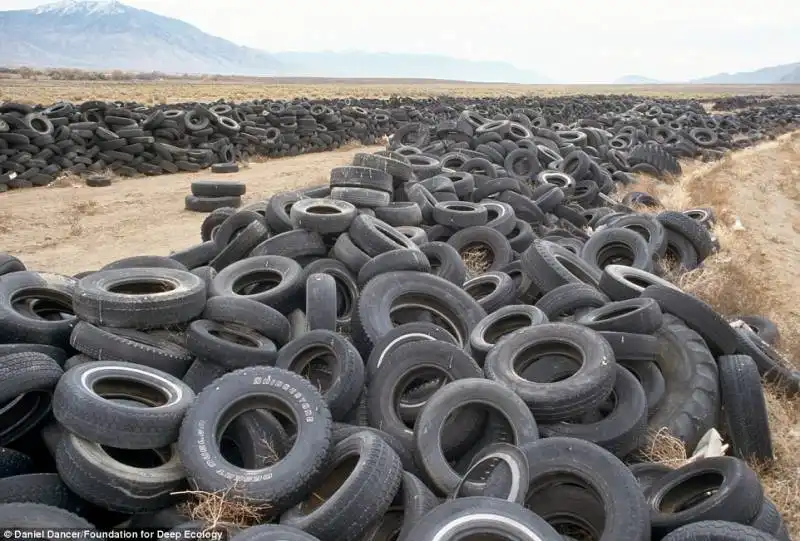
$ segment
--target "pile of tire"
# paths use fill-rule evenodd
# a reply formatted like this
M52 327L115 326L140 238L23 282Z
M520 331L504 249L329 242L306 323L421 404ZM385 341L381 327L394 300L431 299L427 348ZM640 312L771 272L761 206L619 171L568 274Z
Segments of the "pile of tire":
M13 255L0 259L0 398L4 403L0 442L0 528L33 527L204 529L180 503L204 495L221 495L250 512L248 523L227 526L234 539L329 541L494 539L503 540L788 540L786 527L749 463L773 460L762 379L800 393L800 380L774 351L775 329L762 318L745 317L735 325L664 278L670 270L694 268L715 251L711 210L637 212L614 197L618 185L628 181L623 160L598 127L532 133L526 114L490 121L471 112L432 139L426 130L405 127L383 152L356 154L351 165L332 169L328 183L242 207L216 209L201 224L201 242L171 256L135 256L71 277L27 270ZM731 456L697 458L679 467L648 462L643 456L651 432L668 432L691 450L715 426L731 445ZM641 153L672 164L661 146ZM451 147L478 136L480 151Z
M246 192L246 186L243 182L232 181L218 182L206 180L199 180L191 183L191 193L185 197L185 209L198 212L210 212L223 208L237 208L241 206L242 202L242 197Z
M605 134L600 145L593 134L592 145L612 168L620 169L619 156L607 159L602 145L629 156L636 171L659 174L664 158L653 158L648 150L633 152L640 144L656 143L672 156L717 159L728 149L739 148L800 126L800 105L789 97L780 103L754 102L740 111L708 114L699 102L684 100L645 101L633 96L575 96L539 99L520 98L483 99L449 98L421 100L400 99L255 101L240 103L190 103L153 107L135 103L92 101L76 104L64 102L45 107L11 103L0 104L0 191L48 184L61 174L91 175L109 170L119 176L158 175L183 171L194 172L210 166L231 167L231 162L245 161L252 155L279 157L334 149L351 140L370 145L400 130L404 141L414 141L423 152L470 150L482 153L496 141L492 134L473 133L482 118L499 121L528 119L526 127L538 145L537 136L552 142L554 131L566 137L559 145L585 146L585 138L571 132L589 129Z

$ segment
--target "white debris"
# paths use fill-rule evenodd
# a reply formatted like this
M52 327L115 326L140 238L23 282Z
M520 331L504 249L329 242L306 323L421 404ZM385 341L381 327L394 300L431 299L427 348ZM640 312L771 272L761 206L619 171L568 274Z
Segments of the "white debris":
M720 434L715 428L711 428L701 439L692 455L688 460L690 462L702 458L721 456L725 455L730 445L724 443Z

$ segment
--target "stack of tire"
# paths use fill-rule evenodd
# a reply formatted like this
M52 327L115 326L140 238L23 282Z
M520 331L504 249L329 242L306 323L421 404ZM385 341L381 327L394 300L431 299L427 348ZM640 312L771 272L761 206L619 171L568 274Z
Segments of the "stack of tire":
M237 208L241 206L242 202L241 198L246 192L246 185L240 182L204 180L191 182L191 194L186 196L185 201L185 209L198 212L211 212L218 209L225 208Z
M252 101L241 103L187 103L153 107L135 103L89 101L79 104L64 102L45 107L13 103L0 103L0 191L48 184L63 173L89 175L109 169L118 176L157 175L182 171L195 172L210 166L212 170L229 171L252 155L279 157L336 149L349 140L371 145L387 134L403 145L414 145L426 153L440 154L457 150L475 151L493 161L506 157L494 136L495 128L475 132L485 119L523 121L533 138L522 132L511 134L511 142L520 135L532 143L549 145L536 137L554 141L553 132L559 132L564 139L559 145L586 146L585 134L611 172L618 170L662 175L676 173L676 167L667 155L717 160L727 149L739 148L796 128L800 122L800 107L796 98L765 106L758 102L734 113L708 114L699 102L687 100L642 101L632 96L572 96L536 99L524 98L443 98L436 100L399 99Z
M395 143L392 150L354 156L353 165L332 169L328 184L209 214L201 227L201 242L169 257L139 255L72 277L30 271L9 255L0 264L0 357L9 421L0 433L6 459L0 483L27 487L29 471L46 475L70 501L18 489L0 505L0 527L67 527L203 529L178 505L192 493L221 495L251 511L249 520L229 527L237 539L364 540L391 538L428 541L493 535L496 539L787 540L786 526L749 463L773 461L761 377L796 395L800 379L782 364L762 319L734 327L706 304L665 279L697 265L714 252L710 211L638 213L612 197L626 177L605 167L604 134L591 130L533 135L520 112L515 120L489 121L470 114L446 139L466 139L470 120L487 148L436 153ZM642 456L650 432L669 432L692 451L707 430L717 427L731 444L731 456L700 458L679 467L650 463ZM485 268L467 268L463 256L480 251Z

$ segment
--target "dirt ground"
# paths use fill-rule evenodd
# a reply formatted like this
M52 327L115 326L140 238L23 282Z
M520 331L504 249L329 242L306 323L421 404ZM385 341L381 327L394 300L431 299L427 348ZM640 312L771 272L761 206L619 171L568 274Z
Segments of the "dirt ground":
M420 98L433 96L490 97L522 96L543 97L583 94L634 94L645 97L707 98L736 95L779 95L800 93L800 85L536 85L395 79L300 79L244 78L240 80L186 79L168 79L156 81L82 81L53 80L45 78L27 79L16 78L0 79L0 101L18 101L34 104L49 104L64 100L76 102L92 99L132 101L153 104L194 101L270 99L274 100L291 99L301 96L310 99L342 97L363 98L388 98L393 95Z
M47 270L70 275L80 271L96 269L114 260L133 255L165 255L200 242L200 226L206 214L184 210L184 198L190 191L190 182L201 179L229 179L245 182L248 190L243 198L245 203L266 199L275 192L328 182L328 172L333 167L349 164L354 153L376 151L380 147L361 147L252 164L238 173L225 175L213 174L209 171L142 178L119 178L110 187L90 188L77 182L73 185L26 189L0 194L0 249L19 257L30 269Z

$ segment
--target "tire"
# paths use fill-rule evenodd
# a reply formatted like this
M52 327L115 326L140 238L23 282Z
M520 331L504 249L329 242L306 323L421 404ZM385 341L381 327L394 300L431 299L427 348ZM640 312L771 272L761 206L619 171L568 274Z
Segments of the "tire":
M235 163L216 163L211 165L211 172L216 174L231 173L235 173L239 171L239 166Z
M298 229L272 236L251 250L249 257L272 256L280 256L295 260L299 262L326 256L328 249L322 236L317 233Z
M688 216L680 212L670 211L659 213L656 218L664 227L673 231L683 236L690 242L697 252L701 261L711 255L714 250L713 244L709 230Z
M266 255L247 258L228 266L215 277L211 284L210 293L211 297L220 296L242 297L265 304L284 314L288 313L300 303L300 296L304 285L302 268L297 262L287 257ZM274 286L264 291L255 290L251 293L245 293L248 285L258 287L259 282L266 283ZM238 286L234 291L234 286Z
M59 366L63 366L66 361L68 356L64 349L58 347L41 344L15 343L17 344L0 344L0 357L16 353L41 353L53 359Z
M11 449L0 447L0 479L10 477L27 474L32 472L34 468L33 460L27 455L21 452Z
M412 169L410 164L406 158L399 155L392 157L375 154L357 153L353 158L353 165L367 168L376 169L389 174L395 179L407 181L411 178L412 173Z
M74 310L73 294L78 280L57 274L22 271L4 275L0 281L0 343L31 343L55 346L63 349L68 346L69 336L77 320L73 317L56 320L50 320L28 314L18 309L20 297L36 299L46 306L47 312L72 314ZM36 297L28 297L27 291L36 290Z
M548 323L521 330L501 341L487 355L484 368L487 378L501 383L512 389L528 406L538 421L549 423L574 419L597 408L611 395L616 375L613 352L609 344L594 331L574 324L562 323ZM574 362L577 369L573 375L560 381L549 383L540 383L523 379L518 375L550 351L555 351Z
M181 487L185 478L185 473L180 463L175 449L158 451L159 465L155 467L137 467L126 464L115 459L99 444L85 440L72 433L67 433L60 439L56 452L56 466L61 477L67 486L82 498L99 507L113 511L129 513L160 509L174 503L173 493ZM155 453L149 449L141 452L146 453Z
M359 294L359 289L356 278L342 262L335 259L318 259L305 267L303 271L306 277L316 273L321 273L329 275L333 277L335 281L336 295L336 325L349 329L355 304Z
M268 236L268 231L264 225L259 221L252 221L226 245L220 249L219 253L208 264L218 272L234 263L243 259ZM223 230L225 223L220 227L215 242L219 247L223 241Z
M516 301L517 293L517 288L510 276L508 274L498 271L486 273L475 277L469 280L463 284L464 291L474 298L485 311L489 314Z
M488 213L486 208L478 203L474 203L458 201L452 202L440 202L436 204L433 210L433 219L437 223L456 230L472 227L483 226L488 222Z
M539 438L539 430L533 415L524 402L509 389L499 383L478 378L469 378L455 381L444 386L435 392L427 401L415 423L415 449L417 461L421 465L432 484L442 494L451 494L461 481L463 477L452 468L442 451L441 432L450 414L462 406L483 406L499 413L504 417L511 429L510 438L512 443L519 446L535 441Z
M385 361L372 373L367 391L367 406L369 425L379 427L399 440L409 448L413 448L415 430L409 427L408 423L413 422L424 408L426 402L437 388L450 382L468 378L481 378L482 370L467 353L450 343L439 341L421 341L417 340L397 346L385 355ZM484 415L480 411L464 410L455 416L445 425L442 445L445 455L450 455L468 440L466 447L476 439L483 425ZM417 399L408 396L414 389L410 385L423 378L427 380L423 387L431 383L432 388ZM400 411L404 397L407 401L405 411Z
M386 223L369 216L359 215L353 221L349 231L350 236L354 244L360 248L370 257L374 257L384 252L400 249L417 249L416 245L404 235Z
M130 363L116 362L95 362L77 366L62 376L56 387L53 398L53 413L57 420L67 429L73 433L97 444L129 449L153 449L170 445L176 441L183 416L194 398L194 393L181 381L159 370ZM140 403L135 406L119 402L118 397ZM104 382L116 381L120 388L113 386L103 389Z
M175 260L168 257L158 256L134 256L120 259L106 265L100 269L100 271L124 269L145 268L165 268L186 271L188 270L185 265Z
M605 304L601 308L596 308L578 317L576 321L580 324L596 331L605 331L640 334L649 335L663 326L663 315L657 302L652 299L639 298Z
M246 193L246 186L244 183L235 181L223 181L199 180L191 183L191 191L193 195L201 197L232 197L241 196Z
M73 330L70 339L70 344L77 350L98 361L114 361L135 363L157 369L179 378L185 374L193 359L191 352L171 341L138 331L95 326L80 320Z
M526 539L546 541L560 541L562 538L554 529L538 516L515 503L486 497L458 498L440 505L426 515L398 541L440 541L474 537L478 539L484 536L494 536L499 539Z
M382 364L388 355L396 348L405 343L416 341L442 341L456 345L458 340L442 328L432 323L422 322L416 322L397 326L381 337L374 346L366 363L366 374L368 380L372 378L375 372Z
M308 275L306 282L305 293L306 297L305 308L309 330L321 330L336 331L337 325L337 289L335 279L329 275L320 273Z
M788 532L787 528L779 511L773 502L767 497L765 497L760 511L750 524L752 527L774 536L777 541L791 541Z
M512 261L513 255L508 239L499 231L488 226L479 226L463 229L455 233L446 242L455 249L463 259L464 253L474 249L482 249L488 252L490 258L486 271L496 271Z
M402 469L399 457L385 441L370 432L359 432L336 444L333 450L330 464L325 473L325 481L317 484L314 492L323 494L324 502L307 511L301 504L283 513L280 519L281 524L297 527L317 537L347 541L359 541L370 526L386 512L400 487ZM335 476L337 469L354 456L358 461L343 482Z
M247 298L239 297L217 296L209 299L202 314L202 318L224 324L233 324L251 329L272 340L279 346L286 344L291 339L291 328L286 316L266 305Z
M356 404L363 388L365 379L363 362L358 352L352 344L332 330L313 330L293 340L282 348L274 366L302 375L319 389L329 408L333 419L337 421L343 420Z
M577 527L589 538L600 539L620 539L644 541L650 538L650 519L646 501L633 475L623 463L607 451L589 442L572 438L555 437L540 440L521 447L529 461L529 489L525 506L550 523L564 528Z
M366 431L371 433L383 439L395 452L399 456L402 466L405 471L413 471L417 469L413 457L412 450L404 446L404 444L391 435L381 430L364 425L364 426L340 423L333 423L332 436L334 445L340 442L356 433Z
M647 434L647 401L645 392L641 384L632 373L617 365L615 382L613 387L614 399L599 407L600 419L575 420L549 425L542 425L541 430L542 437L567 437L590 441L611 452L617 457L624 458L641 446Z
M696 331L704 338L710 349L716 356L733 354L736 350L737 333L722 317L707 304L699 299L674 288L654 285L645 289L641 294L642 298L651 298L657 301L663 312L670 313L684 321L688 327Z
M535 304L551 321L573 317L577 313L588 309L599 308L610 302L607 296L600 292L596 287L581 283L570 283L558 287L544 294Z
M272 513L279 513L301 502L309 493L309 487L319 485L331 450L331 424L330 413L321 395L312 385L298 375L274 367L253 367L238 370L221 377L213 387L208 387L198 395L185 417L178 442L180 460L197 490L211 491L229 491L251 500L256 504L270 503ZM217 441L223 416L234 408L242 412L252 409L268 409L276 401L281 404L281 409L292 418L298 428L295 443L289 453L274 465L243 476L223 459ZM240 475L239 482L231 490L230 475Z
M600 279L600 273L595 269L589 266L582 260L567 250L553 243L536 239L530 247L521 256L524 274L542 293L546 293L560 286L570 283L585 283L596 287ZM561 262L567 262L568 266Z
M648 419L654 415L658 410L665 394L666 384L663 375L655 362L645 361L622 361L618 360L619 364L626 369L637 379L644 389L647 405L647 413Z
M22 352L3 356L0 360L0 403L7 403L26 393L39 393L50 394L56 386L64 372L53 359L44 354L35 352Z
M330 174L330 186L333 188L349 188L366 189L386 192L391 193L393 189L393 182L392 175L385 171L367 167L355 166L344 166L331 169Z
M400 249L385 252L373 258L360 269L358 275L358 285L363 288L370 280L381 274L398 271L412 271L426 273L431 272L431 266L426 255L418 249L411 250L405 249Z
M338 237L331 254L334 258L341 262L352 272L357 274L363 265L367 263L372 258L365 252L354 244L349 234L343 233Z
M402 271L382 274L370 281L362 290L353 319L353 340L363 357L368 357L375 343L395 326L391 318L392 308L397 306L398 302L407 296L414 296L416 307L435 313L441 318L445 329L456 338L457 344L464 348L469 346L469 334L474 327L486 314L479 304L460 288L442 278L424 273Z
M772 346L777 346L780 339L779 330L776 324L764 316L755 315L734 316L728 319L732 321L740 320L747 324L749 328L765 342Z
M56 473L37 473L7 477L0 480L0 505L11 503L34 503L47 505L64 509L73 512L80 512L80 500L67 488Z
M348 230L357 213L356 207L352 204L345 201L333 199L303 199L294 204L290 211L290 218L295 228L302 228L322 234L340 233Z
M12 503L0 505L0 527L8 531L14 529L32 529L53 528L89 530L94 530L94 526L79 516L62 509L42 504L30 503ZM86 535L87 540L92 535Z
M662 539L662 541L776 541L777 538L754 527L727 521L712 521L701 521L686 525L673 531Z
M647 494L648 504L652 506L651 519L654 536L662 537L674 530L692 523L707 520L725 520L748 525L757 515L762 507L764 495L762 487L756 474L741 460L733 457L721 456L698 459L669 473L654 482ZM714 492L707 496L708 491Z
M447 243L443 242L428 242L419 246L420 250L428 259L431 266L431 272L436 275L460 287L463 285L466 277L466 267L457 250Z
M192 322L187 331L187 349L193 353L198 359L214 363L228 370L260 365L273 365L277 356L277 347L272 340L251 329L233 324L223 324L212 321L199 319Z
M664 226L656 219L651 215L646 215L632 214L620 218L613 221L611 225L614 229L620 228L636 232L646 241L651 256L664 257L667 247L667 241Z
M80 280L75 287L73 304L76 315L89 323L114 327L142 329L161 328L186 322L198 316L203 310L206 300L206 284L200 278L185 271L161 268L136 268L102 271L96 272Z
M622 265L609 265L603 269L599 282L599 289L613 301L621 301L639 297L648 285L657 285L671 288L679 292L673 284L655 275L642 270Z
M678 176L682 173L680 163L660 146L656 144L643 144L635 147L629 152L627 158L631 166L642 164L646 164L651 166L661 175L666 174Z
M223 435L223 442L227 441L233 444L235 449L234 458L239 460L233 464L247 469L260 469L269 466L285 454L291 446L291 442L283 426L273 414L265 410L253 410L244 413L233 420ZM223 449L224 456L227 449Z
M652 253L642 235L630 230L613 227L595 232L584 245L580 257L599 272L609 264L621 264L650 272L652 268Z
M752 358L742 355L732 355L718 357L720 390L725 423L734 456L760 464L768 464L774 460L768 414L760 377L757 367Z
M278 234L290 231L294 228L290 216L291 207L297 202L305 197L297 192L284 192L275 195L270 198L265 208L265 219L268 229L274 234Z
M187 269L193 270L199 267L207 266L221 251L214 241L207 241L200 244L197 244L186 249L176 252L170 254L169 258L175 260Z
M185 209L197 212L211 212L226 207L238 208L242 205L241 197L236 196L204 197L200 197L193 195L187 195L185 198Z
M397 226L396 229L410 239L415 245L420 246L428 242L428 238L427 233L424 229L420 227L408 226Z
M480 204L487 208L488 216L488 221L486 226L497 230L504 236L508 236L514 229L516 222L516 218L514 210L509 204L491 199L480 200Z
M643 493L646 495L653 483L665 475L673 471L671 467L661 463L657 463L644 462L629 466L631 471L635 477Z
M24 271L27 270L24 264L20 260L13 256L7 253L0 252L0 276L14 272Z
M206 242L213 240L214 230L220 226L229 217L237 212L237 209L232 207L222 207L211 212L204 220L201 225L201 241Z
M482 367L486 356L491 350L503 337L507 336L520 329L550 322L548 318L539 308L526 305L510 305L501 308L488 315L475 326L470 335L470 345L473 356Z
M182 379L183 382L198 395L204 388L217 379L228 372L228 370L211 362L197 359L193 362Z
M274 524L263 524L256 526L251 526L246 528L236 535L229 537L230 541L319 541L319 539L303 531L296 528Z
M409 226L418 226L423 223L422 211L417 203L411 202L390 202L387 206L375 208L375 217L394 227Z

